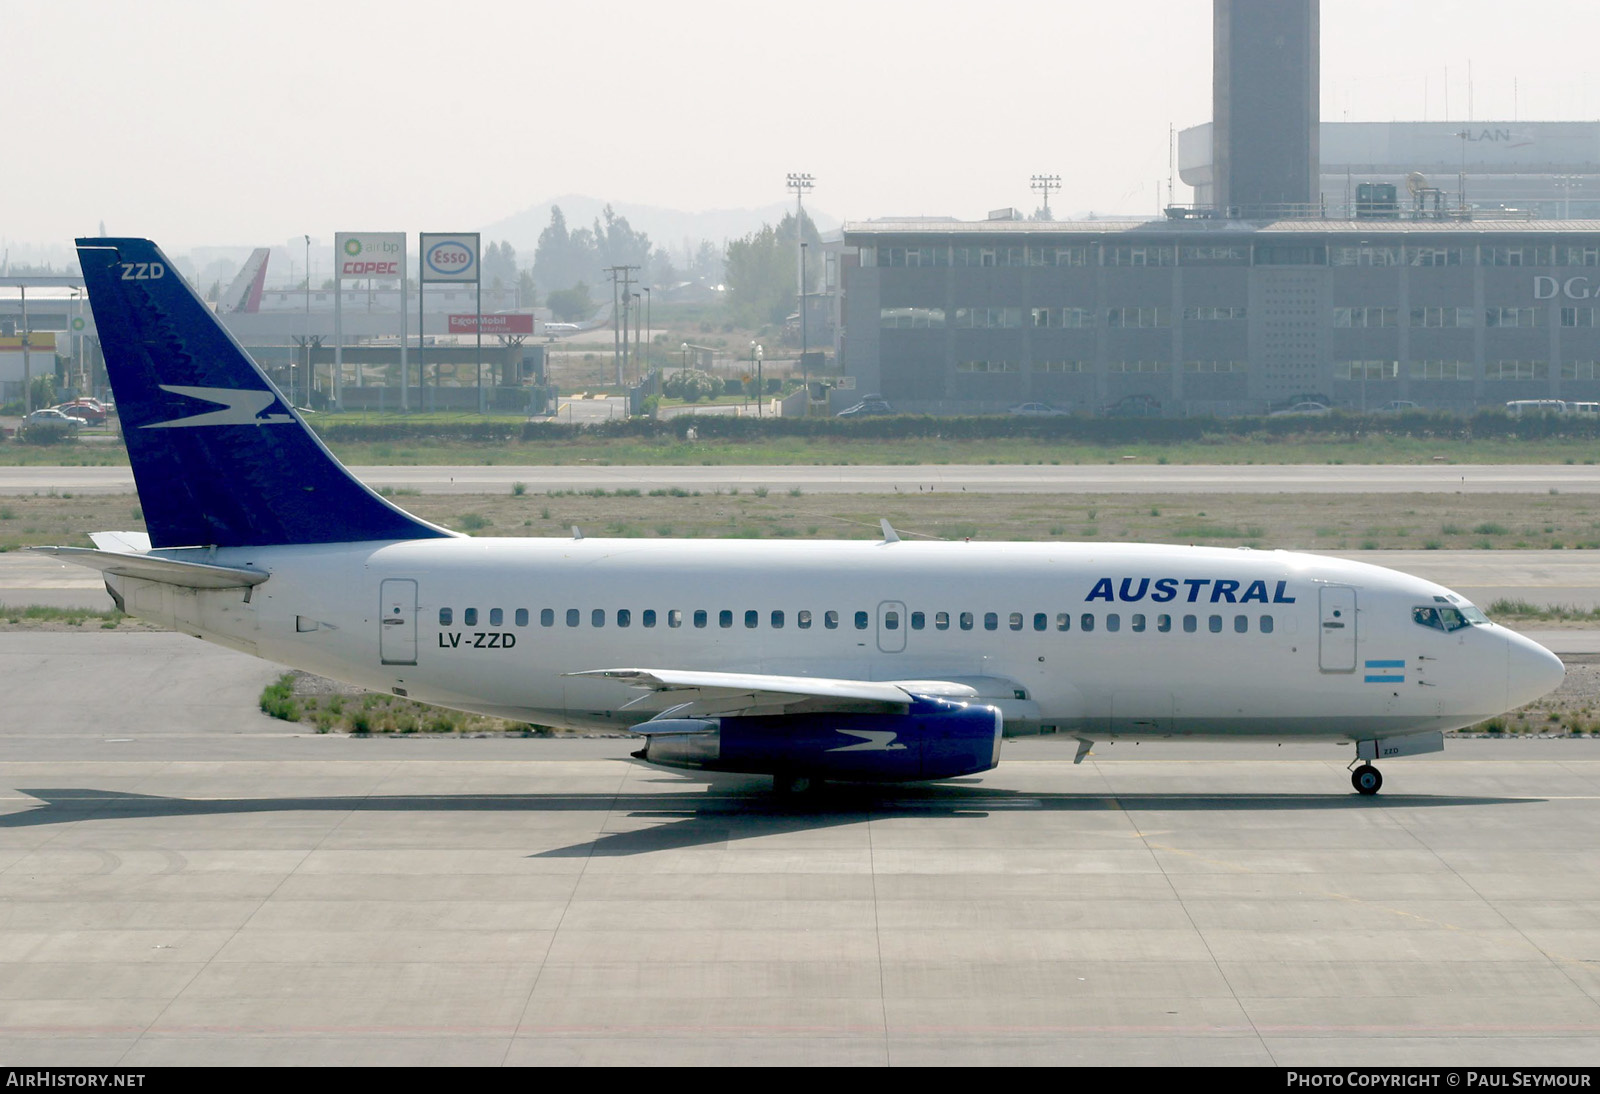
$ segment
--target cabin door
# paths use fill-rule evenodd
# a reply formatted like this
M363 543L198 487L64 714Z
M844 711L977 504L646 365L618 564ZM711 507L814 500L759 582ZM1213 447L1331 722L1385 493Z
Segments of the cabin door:
M1320 624L1319 655L1320 666L1323 672L1353 672L1356 666L1358 631L1355 589L1341 586L1323 586L1320 591Z
M381 663L387 665L415 665L417 661L417 581L409 579L387 579L382 582L380 598L381 615L379 633Z

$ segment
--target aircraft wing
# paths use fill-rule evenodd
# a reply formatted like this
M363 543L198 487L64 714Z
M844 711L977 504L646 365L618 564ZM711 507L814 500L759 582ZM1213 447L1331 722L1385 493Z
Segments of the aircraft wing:
M628 706L646 702L653 696L664 696L676 702L668 709L672 717L745 716L827 712L844 713L905 713L917 696L933 695L955 699L977 697L978 691L969 685L948 681L879 681L672 669L612 668L565 674L576 677L595 677L620 681L649 693Z

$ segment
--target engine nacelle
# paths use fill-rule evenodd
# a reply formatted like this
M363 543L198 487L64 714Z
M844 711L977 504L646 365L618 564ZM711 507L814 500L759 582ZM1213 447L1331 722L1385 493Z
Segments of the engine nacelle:
M998 764L1003 725L1002 713L994 707L917 696L906 714L812 714L694 719L661 719L634 727L647 741L636 757L665 766L746 773L787 774L858 781L895 782L943 779L989 770Z

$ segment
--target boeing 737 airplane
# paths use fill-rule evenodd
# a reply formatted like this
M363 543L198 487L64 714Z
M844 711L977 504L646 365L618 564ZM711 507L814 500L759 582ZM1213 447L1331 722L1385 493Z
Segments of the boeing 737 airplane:
M1175 738L1353 742L1353 787L1372 795L1383 781L1372 761L1441 750L1444 734L1538 698L1561 683L1562 663L1541 646L1496 624L1451 589L1377 566L1285 551L1141 545L903 542L885 521L881 541L795 542L470 538L414 518L367 488L338 463L151 241L108 237L77 242L148 532L95 534L95 548L41 548L100 570L122 610L239 651L427 703L553 726L631 729L643 739L637 758L670 767L769 774L787 791L828 779L883 782L947 779L994 768L1004 736L1051 735L1076 740L1078 761L1095 741Z

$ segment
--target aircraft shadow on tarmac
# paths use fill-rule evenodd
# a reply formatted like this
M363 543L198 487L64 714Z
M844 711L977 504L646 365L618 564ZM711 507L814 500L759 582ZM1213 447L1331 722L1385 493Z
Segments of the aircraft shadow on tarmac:
M0 830L97 820L309 812L611 812L634 820L660 820L654 827L612 833L530 855L537 858L623 856L726 843L756 837L833 828L878 819L913 816L977 822L996 812L1032 811L1276 812L1427 808L1535 804L1541 798L1447 795L1387 795L1369 798L1354 794L1037 793L946 783L895 787L834 785L801 797L774 795L767 780L739 778L685 781L685 793L594 794L329 796L191 799L82 788L19 789L44 804L0 816Z

